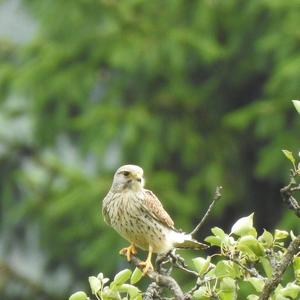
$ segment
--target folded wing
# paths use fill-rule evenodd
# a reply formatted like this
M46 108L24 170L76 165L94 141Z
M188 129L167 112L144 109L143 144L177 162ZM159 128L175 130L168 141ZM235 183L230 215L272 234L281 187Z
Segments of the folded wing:
M175 230L174 227L174 223L170 216L169 215L164 209L161 203L154 193L149 190L144 189L145 195L145 199L144 204L147 211L151 217L152 217L164 225L170 228Z

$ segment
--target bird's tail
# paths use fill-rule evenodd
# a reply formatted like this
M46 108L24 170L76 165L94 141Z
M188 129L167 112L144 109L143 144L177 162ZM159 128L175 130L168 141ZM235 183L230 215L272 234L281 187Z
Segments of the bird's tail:
M209 248L209 246L196 240L193 238L192 238L191 234L181 233L183 232L179 233L177 231L177 234L179 234L181 238L176 240L175 244L174 242L174 247L180 249L187 249L200 250Z
M189 249L198 250L205 249L209 248L209 246L205 244L201 243L196 240L192 239L188 239L181 243L176 243L174 246L179 249Z

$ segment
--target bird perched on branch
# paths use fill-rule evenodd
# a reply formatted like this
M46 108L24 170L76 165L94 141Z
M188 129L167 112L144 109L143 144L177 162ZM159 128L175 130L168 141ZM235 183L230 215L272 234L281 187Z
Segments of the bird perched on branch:
M135 165L124 165L117 170L114 176L112 185L102 204L102 212L106 223L111 226L123 237L132 244L128 247L120 250L120 254L126 255L129 262L131 260L131 256L137 253L137 247L149 252L146 261L140 265L143 269L143 273L146 274L149 268L153 268L151 261L152 253L158 253L163 254L175 248L204 249L208 247L194 239L191 234L184 233L175 229L173 221L169 215L164 209L160 201L151 191L144 188L143 168Z

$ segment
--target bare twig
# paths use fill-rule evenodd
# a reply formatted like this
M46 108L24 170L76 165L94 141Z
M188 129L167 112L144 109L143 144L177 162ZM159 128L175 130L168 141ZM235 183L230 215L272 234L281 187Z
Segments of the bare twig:
M157 272L162 275L170 275L172 271L172 267L170 253L175 250L172 250L167 253L162 254L158 254L155 263Z
M189 300L192 299L193 295L193 293L201 286L197 284L195 286L191 288L188 292L186 292L184 296L185 300Z
M155 282L158 286L162 287L166 287L172 292L174 296L174 300L182 300L184 299L184 295L180 287L176 281L175 279L170 276L166 275L162 275L158 273L151 269L149 269L146 274L149 278ZM137 267L140 267L141 260L135 256L132 256L131 258L132 263Z
M257 278L264 279L264 277L260 275L256 269L254 268L249 268L241 263L238 259L230 258L231 260L232 261L237 264L243 269L247 272L252 276Z
M197 272L191 270L181 265L177 264L174 265L175 268L183 270L183 271L196 277L198 277L198 276Z
M292 192L296 191L300 191L300 185L293 187L291 189Z
M298 235L290 244L285 254L282 259L281 264L275 269L273 274L271 278L267 281L262 292L259 297L259 300L268 300L269 296L273 292L280 282L284 273L289 265L293 259L294 255L298 253L300 245L300 235Z
M192 270L188 269L186 264L185 263L184 259L178 254L177 254L174 252L170 252L168 255L170 256L173 266L184 271L185 272L190 274L198 278L199 277L198 273Z
M221 193L222 186L217 186L212 203L210 205L207 211L201 220L198 224L190 234L193 236L198 232L208 217L216 201L218 201L221 197L222 196Z
M294 177L292 177L290 182L287 186L283 187L280 191L283 202L287 203L289 208L289 209L293 210L298 217L300 217L300 206L296 199L293 197L292 193L300 190L300 186L295 186L295 181Z

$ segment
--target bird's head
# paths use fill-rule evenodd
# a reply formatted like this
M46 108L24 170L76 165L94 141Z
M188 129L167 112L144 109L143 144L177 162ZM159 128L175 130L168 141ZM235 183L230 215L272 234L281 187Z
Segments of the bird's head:
M122 165L116 172L114 176L112 187L116 190L121 191L125 189L129 189L133 190L138 191L142 189L144 185L143 170L141 167L134 165Z

